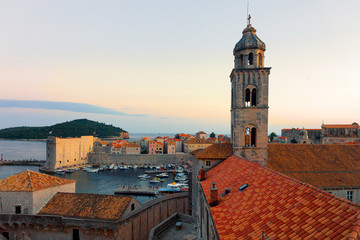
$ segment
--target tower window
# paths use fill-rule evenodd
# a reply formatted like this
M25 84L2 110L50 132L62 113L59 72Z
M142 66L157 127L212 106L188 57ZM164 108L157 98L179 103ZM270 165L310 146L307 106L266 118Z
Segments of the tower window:
M241 54L240 57L240 65L242 68L243 64L243 54Z
M245 107L249 107L250 105L250 89L247 88L245 91Z
M254 126L251 130L251 145L252 147L256 147L256 129Z
M250 136L251 132L250 134L250 128L246 128L245 131L245 146L248 147L250 146Z
M263 57L260 52L258 55L258 66L261 67L263 66Z
M253 53L250 53L248 56L248 65L253 65Z
M257 89L254 88L252 91L251 98L251 106L257 106Z

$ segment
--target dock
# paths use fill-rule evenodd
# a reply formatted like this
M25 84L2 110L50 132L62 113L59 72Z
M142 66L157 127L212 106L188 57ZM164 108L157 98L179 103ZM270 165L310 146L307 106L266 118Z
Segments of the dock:
M176 170L148 170L144 172L148 174L167 173L177 173L180 171Z
M138 188L131 187L133 188L126 187L124 188L120 188L116 190L115 190L114 194L123 195L139 195L154 196L158 194L158 189L156 188L146 188L142 187Z

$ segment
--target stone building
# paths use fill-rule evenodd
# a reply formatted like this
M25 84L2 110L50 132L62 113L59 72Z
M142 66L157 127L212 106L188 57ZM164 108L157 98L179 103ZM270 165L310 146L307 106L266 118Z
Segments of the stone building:
M58 192L68 192L72 193L75 192L75 181L56 177L27 170L18 174L0 180L0 214L37 214L48 201Z
M231 138L233 146L234 154L266 165L267 157L267 148L268 138L267 134L268 126L268 77L270 73L270 68L264 67L264 54L266 47L264 43L257 37L255 28L250 25L250 18L247 26L243 31L242 39L235 45L233 52L235 59L235 66L230 75L231 81Z
M192 138L185 140L183 143L184 149L184 153L189 153L198 149L204 149L213 144L213 142L212 141L201 138Z
M263 68L263 54L266 46L255 36L255 30L250 24L250 15L247 28L243 32L243 36L234 48L235 62L235 67L231 75L232 85L231 124L232 141L234 154L212 167L206 173L203 167L203 159L195 160L193 166L194 175L193 203L192 208L193 216L199 227L199 239L336 239L360 239L360 206L357 202L358 194L355 184L359 186L359 181L350 182L356 178L360 179L356 174L349 173L349 168L357 172L359 167L360 146L349 146L353 148L337 149L338 145L332 145L325 149L317 149L325 145L305 144L267 144L267 93L269 68ZM332 190L323 188L329 192L324 191L305 182L317 181L327 186L338 179L339 184L334 184ZM277 169L266 167L282 161L288 161ZM333 195L337 187L339 196L344 194L339 191L347 191L345 199ZM307 132L303 131L300 135L301 140L307 140ZM332 179L332 171L338 171ZM286 167L293 166L294 172ZM293 149L280 149L288 147ZM275 171L280 169L282 173ZM339 147L349 147L343 145Z
M287 141L286 143L301 143L301 139L299 139L304 137L300 135L302 133L300 132L304 130L307 132L308 140L315 144L320 144L321 142L321 134L322 130L320 129L309 129L301 128L303 129L297 128L293 128L289 129L282 129L281 134L282 137L286 137Z
M207 135L204 131L200 131L198 132L197 132L195 136L197 137L195 138L200 138L207 139Z
M341 198L360 204L360 145L327 145L317 144L310 145L288 144L269 144L268 167L295 179L308 183Z
M358 123L355 122L351 124L323 124L322 126L321 139L321 143L324 144L340 144L356 142L360 142L360 131L359 133L360 128Z
M231 143L215 143L210 146L204 149L200 149L196 150L191 153L197 159L198 163L200 169L203 169L207 170L211 168L224 160L233 154L232 146Z
M94 136L83 136L79 138L60 138L50 136L52 137L48 137L46 144L46 150L47 158L45 163L44 168L51 170L54 170L60 168L65 168L67 167L84 165L88 163L88 153L92 152L94 143Z

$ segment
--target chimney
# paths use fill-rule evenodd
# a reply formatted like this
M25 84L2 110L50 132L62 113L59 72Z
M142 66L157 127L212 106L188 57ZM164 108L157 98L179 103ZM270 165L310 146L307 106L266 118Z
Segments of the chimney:
M209 203L211 207L214 206L218 205L218 188L215 187L215 183L214 182L212 183L213 185L214 186L210 187L210 203Z
M206 171L202 166L202 169L200 171L200 181L202 181L206 179Z

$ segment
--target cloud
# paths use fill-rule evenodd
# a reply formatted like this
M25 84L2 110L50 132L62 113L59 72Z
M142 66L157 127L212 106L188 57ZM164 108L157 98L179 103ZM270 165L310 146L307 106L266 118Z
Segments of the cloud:
M145 114L130 114L112 109L83 103L65 102L46 101L26 100L4 100L0 99L0 108L25 108L36 109L57 110L68 111L72 112L83 113L103 114L110 115L127 116L134 117L145 117Z

